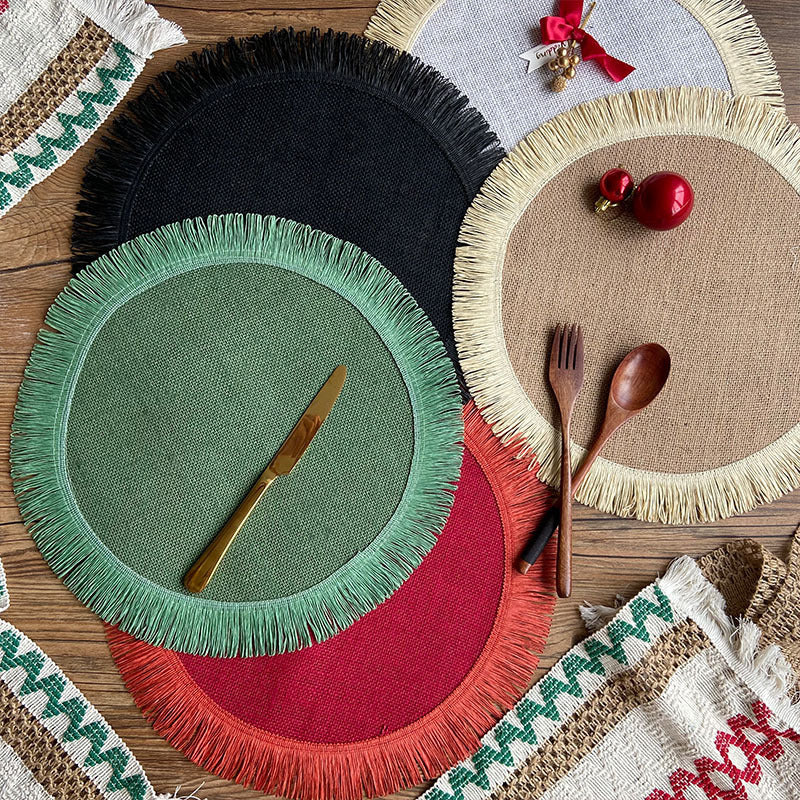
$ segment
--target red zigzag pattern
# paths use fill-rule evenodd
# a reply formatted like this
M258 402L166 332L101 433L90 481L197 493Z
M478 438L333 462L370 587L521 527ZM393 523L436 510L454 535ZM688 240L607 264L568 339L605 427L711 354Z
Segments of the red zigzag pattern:
M768 724L772 714L763 703L757 702L753 707L755 722L742 713L726 721L731 730L717 732L715 744L721 760L705 757L697 758L694 763L696 774L682 768L673 772L668 778L674 795L661 790L653 790L645 800L688 800L685 790L691 786L699 787L710 800L749 800L746 785L759 785L763 772L759 758L774 762L785 753L780 739L787 739L800 744L800 735L792 729L778 730ZM730 759L731 748L737 748L746 763L740 768ZM728 777L729 788L723 788L714 779L714 775ZM756 734L758 741L748 734Z

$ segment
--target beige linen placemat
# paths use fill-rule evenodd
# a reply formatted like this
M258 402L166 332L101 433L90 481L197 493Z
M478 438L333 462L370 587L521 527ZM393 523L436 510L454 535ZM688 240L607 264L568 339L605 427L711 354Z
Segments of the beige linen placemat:
M785 117L750 99L733 99L712 90L685 89L618 95L584 105L552 120L530 136L492 174L465 218L456 265L455 296L456 336L467 382L487 417L503 435L523 434L541 462L540 476L551 484L558 479L557 413L545 374L553 328L560 322L581 322L586 338L586 378L573 421L574 459L579 461L601 422L612 372L625 353L642 342L658 341L670 351L674 370L658 402L616 435L578 493L581 501L613 513L672 523L705 521L740 513L794 488L800 480L800 283L798 279L800 247L800 133ZM613 221L596 216L592 206L599 176L621 163L639 180L658 170L670 169L687 176L695 189L695 209L686 223L669 232L644 229L628 212Z

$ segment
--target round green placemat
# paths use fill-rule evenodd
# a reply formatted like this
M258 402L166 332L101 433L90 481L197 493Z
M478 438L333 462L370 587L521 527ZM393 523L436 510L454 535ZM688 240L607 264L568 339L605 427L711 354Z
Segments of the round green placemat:
M453 370L433 327L399 282L374 259L352 245L301 225L272 217L231 215L176 223L140 237L95 261L57 297L31 356L15 412L11 469L22 514L46 560L75 594L105 620L148 642L186 651L227 656L282 653L328 638L388 597L418 565L447 519L460 464L461 424L459 394ZM188 595L181 579L263 470L319 388L339 363L349 367L344 389L325 424L294 471L274 483L241 532L208 588L200 595Z

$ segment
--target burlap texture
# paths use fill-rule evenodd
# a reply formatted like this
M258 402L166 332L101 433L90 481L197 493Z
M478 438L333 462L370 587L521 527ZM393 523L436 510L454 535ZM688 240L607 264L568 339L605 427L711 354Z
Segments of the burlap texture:
M767 162L738 146L710 137L655 137L622 143L596 151L576 161L549 183L531 203L510 235L502 276L502 317L508 354L521 385L543 415L556 425L557 414L545 371L553 327L560 322L577 322L584 326L586 342L586 380L573 417L573 439L586 447L600 424L613 369L628 350L648 340L662 343L672 355L672 374L664 391L653 406L617 433L603 454L608 459L635 468L675 473L702 471L742 459L775 441L800 420L800 372L796 367L800 353L800 285L798 275L800 197ZM695 190L695 209L687 222L673 231L655 232L642 227L628 211L616 220L599 219L593 211L597 182L604 171L622 163L638 180L665 168L686 175Z

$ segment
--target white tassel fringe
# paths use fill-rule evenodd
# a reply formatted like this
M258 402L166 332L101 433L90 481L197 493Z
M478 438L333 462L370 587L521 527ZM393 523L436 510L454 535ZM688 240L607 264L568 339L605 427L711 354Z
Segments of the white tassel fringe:
M584 602L578 609L585 627L589 633L593 633L601 629L613 619L621 607L625 605L626 601L621 594L615 595L615 606L612 607L600 604L592 605Z
M707 580L694 560L688 556L683 556L672 563L663 578L659 579L658 584L678 611L697 623L736 675L761 700L787 723L796 729L800 723L800 703L793 702L792 694L796 675L777 644L761 647L762 630L750 620L734 620L725 613L725 601L721 593Z
M161 17L155 8L142 0L69 0L73 5L98 25L136 54L148 58L156 51L175 45L187 43L182 30L177 24Z

